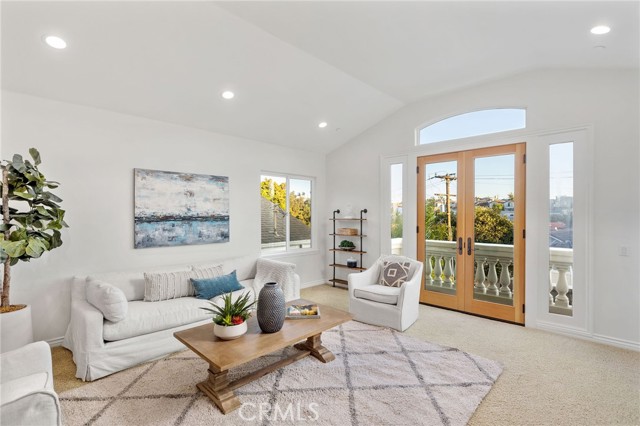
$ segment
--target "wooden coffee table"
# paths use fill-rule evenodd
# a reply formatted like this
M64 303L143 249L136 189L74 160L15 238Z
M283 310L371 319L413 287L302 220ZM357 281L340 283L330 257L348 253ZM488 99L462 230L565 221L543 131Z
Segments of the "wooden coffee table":
M213 336L213 323L175 332L174 336L203 359L209 363L208 378L196 386L211 399L225 415L240 407L241 403L234 391L242 386L284 366L310 355L325 363L334 360L336 356L321 344L321 333L352 319L350 314L332 307L319 304L321 318L311 319L285 320L283 327L279 332L268 334L261 332L254 314L248 321L248 332L238 339L225 341ZM301 352L270 365L232 382L228 380L228 371L232 368L292 345ZM299 299L286 304L311 304L315 302Z

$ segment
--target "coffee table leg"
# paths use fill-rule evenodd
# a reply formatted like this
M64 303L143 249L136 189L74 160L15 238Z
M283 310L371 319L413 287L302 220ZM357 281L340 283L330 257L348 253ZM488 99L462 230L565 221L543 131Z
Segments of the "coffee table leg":
M210 398L223 413L226 414L239 408L241 405L240 401L233 391L229 386L229 381L227 376L228 370L219 372L215 372L210 369L208 371L209 375L208 379L198 384L197 387Z
M335 360L335 355L325 347L321 343L321 333L316 335L309 337L305 342L294 345L294 347L300 350L306 350L310 351L310 355L314 356L316 358L325 363Z

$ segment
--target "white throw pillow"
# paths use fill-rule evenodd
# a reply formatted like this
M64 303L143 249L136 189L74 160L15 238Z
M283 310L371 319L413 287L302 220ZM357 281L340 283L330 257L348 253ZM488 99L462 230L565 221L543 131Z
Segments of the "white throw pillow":
M144 301L150 302L159 301L191 296L195 296L195 290L190 281L191 278L197 278L193 271L177 271L173 272L153 273L144 272L145 284L145 288Z
M202 266L192 265L192 270L196 276L192 278L200 279L213 278L218 277L224 275L223 270L223 264L218 264L216 265L212 265Z
M217 265L212 265L208 267L200 268L193 266L191 270L186 271L182 270L177 271L153 273L147 272L144 273L145 282L144 301L151 302L173 299L183 297L191 297L195 296L195 289L191 281L192 278L196 279L213 278L223 275L222 270L222 264Z
M103 316L109 321L116 322L123 320L126 316L128 311L128 302L123 291L116 287L108 283L90 278L87 282L86 293L88 302L102 312Z

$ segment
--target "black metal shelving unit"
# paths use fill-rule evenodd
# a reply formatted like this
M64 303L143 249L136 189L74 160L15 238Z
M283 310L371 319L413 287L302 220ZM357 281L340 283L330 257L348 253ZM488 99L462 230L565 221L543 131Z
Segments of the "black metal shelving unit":
M336 270L344 268L354 271L360 272L366 270L363 263L363 257L367 252L363 250L363 238L367 236L364 233L364 223L367 219L363 216L367 213L367 209L360 210L360 218L342 218L335 216L340 214L340 210L336 208L333 212L331 220L333 224L333 232L330 234L333 238L333 248L329 250L333 253L333 261L330 265L333 269L332 278L328 280L333 284L334 288L338 284L347 286L348 282L347 280L338 278L336 276ZM341 221L359 221L359 234L355 235L345 235L336 233L336 222ZM350 250L340 249L336 244L336 237L349 238L359 238L359 247L355 250ZM360 258L359 266L351 267L337 261L337 253L342 253L358 254Z

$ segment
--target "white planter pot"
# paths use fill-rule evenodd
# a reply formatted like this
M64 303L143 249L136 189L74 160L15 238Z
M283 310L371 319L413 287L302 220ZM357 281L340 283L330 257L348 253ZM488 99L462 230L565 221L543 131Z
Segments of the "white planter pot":
M33 336L31 310L28 304L26 308L16 311L0 314L0 353L2 353L19 348L33 342Z
M241 324L236 325L232 326L222 326L214 323L214 335L224 340L231 340L236 339L240 337L246 333L248 329L247 326L247 320Z

